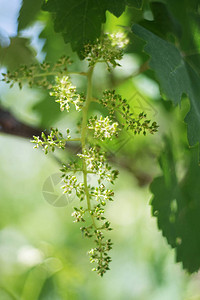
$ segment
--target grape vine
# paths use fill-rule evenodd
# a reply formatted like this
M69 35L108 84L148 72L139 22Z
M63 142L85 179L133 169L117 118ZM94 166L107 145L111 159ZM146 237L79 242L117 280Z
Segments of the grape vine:
M88 72L71 72L67 69L72 62L69 58L63 57L53 66L46 62L40 65L32 65L31 67L23 66L18 70L13 73L9 72L3 75L4 81L12 86L16 83L22 88L24 80L27 81L30 87L34 85L47 89L51 95L60 106L60 110L69 112L72 107L82 114L78 139L71 137L70 129L66 129L66 133L61 133L57 128L51 130L50 134L41 133L41 137L34 136L32 142L35 148L42 148L46 155L50 152L54 152L56 148L65 149L66 142L79 142L81 146L81 152L75 155L73 163L65 163L61 169L63 193L68 194L69 198L74 192L80 201L80 207L74 207L74 211L72 214L75 223L81 223L80 229L83 235L94 240L94 247L88 251L91 263L95 264L94 270L102 277L108 269L111 259L109 252L112 248L112 242L107 233L112 230L110 222L106 217L105 208L108 202L113 201L114 190L109 187L114 184L119 175L118 170L114 170L107 161L105 153L99 144L99 140L103 142L109 140L116 138L120 135L123 130L129 130L136 134L154 134L158 129L157 123L148 120L146 114L142 112L138 115L133 114L130 110L129 103L113 90L105 90L101 99L93 99L92 83L95 65L101 62L106 64L108 71L113 67L120 66L119 61L123 56L123 49L127 44L128 41L126 37L121 34L105 34L94 43L86 45L83 54L88 64ZM71 83L70 74L74 74L87 77L87 91L86 95L77 93L76 87ZM88 116L89 107L93 101L97 102L107 109L107 116ZM92 175L96 180L96 184L90 185L87 178ZM52 83L52 78L55 78L55 84ZM81 174L83 179L79 179Z

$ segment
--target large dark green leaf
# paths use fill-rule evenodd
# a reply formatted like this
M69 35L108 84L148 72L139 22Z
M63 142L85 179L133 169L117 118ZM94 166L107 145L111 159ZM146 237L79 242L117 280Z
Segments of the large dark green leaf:
M55 33L53 26L52 18L50 14L45 14L45 19L43 16L44 22L45 20L45 25L39 36L40 39L45 40L45 42L42 50L45 54L45 60L48 62L54 63L64 54L69 57L75 62L77 61L77 57L73 58L73 53L71 49L70 45L65 43L61 34L59 34Z
M83 45L89 41L93 41L100 36L101 30L101 24L107 20L105 14L107 9L115 15L115 16L119 17L125 9L125 2L122 0L107 1L107 0L67 0L50 0L43 5L43 9L55 13L55 32L62 32L66 43L70 42L73 50L79 52L79 55L83 47Z
M190 145L194 145L198 142L200 142L200 103L199 99L200 91L200 77L196 72L185 60L181 52L172 44L160 38L146 29L138 25L133 25L133 32L138 36L143 39L146 43L144 50L150 57L150 61L149 65L155 72L157 78L160 84L161 92L168 98L166 99L172 100L175 105L180 104L182 95L186 93L190 100L190 110L185 119L188 126L188 138Z
M106 20L106 10L118 17L125 11L126 4L136 8L141 8L142 4L142 0L77 0L48 0L43 6L44 10L55 13L55 24L54 22L56 32L62 32L66 43L70 42L73 50L78 52L80 56L83 48L84 44L94 41L101 33L101 26Z
M143 20L139 24L144 27L150 31L163 38L167 38L168 34L171 33L179 37L181 36L181 26L179 22L177 21L168 8L164 3L155 2L151 2L153 3L150 3L150 6L154 19L153 21Z
M42 2L42 0L23 0L22 6L21 7L19 16L18 21L18 30L24 29L26 27L32 23L35 19L35 17L39 12L41 8Z
M165 148L159 160L163 175L155 179L152 183L150 188L153 195L151 202L153 215L156 216L159 228L162 232L164 237L166 237L169 244L175 249L177 262L182 262L184 268L191 272L199 271L200 265L200 236L199 232L200 224L200 191L199 187L200 181L200 168L197 163L198 155L198 148L190 149L189 154L190 160L187 172L182 180L178 180L176 168L171 143L167 138Z
M182 0L184 1L165 0L168 10L173 17L181 26L181 30L182 34L176 42L181 50L187 58L187 61L194 66L197 64L200 65L200 45L199 41L200 31L200 16L198 7L199 5L199 0Z
M179 1L169 0L165 0L167 6L169 11L174 17L181 25L182 29L182 34L181 38L179 42L180 42L181 47L184 51L185 52L196 49L197 47L194 36L197 30L199 34L199 19L200 17L198 12L199 0L185 0Z

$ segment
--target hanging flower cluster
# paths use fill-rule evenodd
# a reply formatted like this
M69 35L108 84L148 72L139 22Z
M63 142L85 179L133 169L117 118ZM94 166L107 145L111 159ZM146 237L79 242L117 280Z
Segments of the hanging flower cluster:
M114 191L106 186L106 182L113 185L118 176L118 170L113 170L106 160L105 152L102 152L99 147L95 146L78 154L76 162L65 165L64 164L61 170L62 174L62 184L63 192L68 194L70 197L74 192L76 195L83 204L79 208L74 206L74 211L72 214L75 223L81 223L85 224L81 228L82 234L86 237L94 239L96 247L91 249L88 253L90 256L91 263L96 263L95 271L102 276L109 268L109 264L111 257L107 254L112 248L112 244L110 239L106 239L103 231L111 231L110 223L105 216L105 207L109 201L113 201ZM79 176L81 172L84 172L83 165L85 162L87 171L87 177L93 176L96 178L97 184L93 185L86 183L79 178L81 177L76 175L76 172ZM86 222L91 217L91 223L85 225ZM88 202L87 193L91 204L88 206L87 200Z
M98 144L98 140L103 141L111 140L118 137L123 129L130 130L136 134L143 133L144 135L148 132L152 134L156 132L158 127L156 123L146 119L146 114L141 113L136 117L131 111L126 99L124 99L113 91L105 91L101 99L97 100L108 112L107 117L99 116L101 117L93 116L88 119L89 104L93 101L92 92L92 76L94 67L97 62L105 62L109 71L113 65L113 67L120 65L118 61L123 57L123 48L127 45L128 41L126 37L121 33L117 34L106 34L97 40L95 44L86 45L84 53L86 59L89 63L89 68L87 73L81 72L71 72L81 75L87 76L88 82L88 89L86 97L77 93L76 88L71 82L67 66L70 62L69 58L62 57L57 63L52 66L48 63L44 63L38 66L22 67L17 72L4 74L4 81L12 85L17 81L21 89L23 80L26 79L31 87L34 84L41 86L51 91L50 95L54 97L56 102L60 104L60 110L68 112L72 104L77 111L81 111L82 115L82 119L81 124L78 124L80 137L76 138L71 137L70 130L66 128L66 135L64 135L57 129L52 129L50 133L42 133L41 138L37 136L33 137L34 148L42 148L45 154L52 152L57 148L65 150L66 142L75 141L79 141L81 148L81 152L74 156L74 162L64 164L61 170L62 178L62 188L64 193L70 195L75 194L81 203L80 207L74 207L74 211L72 214L75 223L82 223L80 228L83 236L94 240L94 246L88 253L90 256L90 261L95 264L94 270L101 276L108 270L111 259L109 252L112 248L112 244L111 239L106 236L112 230L110 222L106 218L105 209L109 202L113 201L114 191L111 187L115 182L119 174L118 170L114 170L111 165L107 162L106 155ZM51 76L55 76L55 85L51 85Z
M89 44L85 45L84 51L83 55L88 62L89 62L89 66L94 66L97 62L102 62L106 63L107 67L107 68L110 72L111 68L111 66L113 67L120 66L119 62L118 61L122 59L123 55L123 50L127 45L129 42L124 33L118 33L112 34L106 33L108 34L105 34L100 38L96 40L94 44Z

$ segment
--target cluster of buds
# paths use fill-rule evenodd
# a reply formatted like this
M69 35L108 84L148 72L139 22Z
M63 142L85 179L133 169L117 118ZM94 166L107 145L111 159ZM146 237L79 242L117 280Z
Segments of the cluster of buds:
M43 132L42 131L41 138L38 136L33 136L33 140L31 142L36 145L33 147L37 149L40 147L42 148L46 155L47 154L50 152L54 152L55 150L55 148L65 149L66 139L64 138L62 133L57 129L52 129L49 135L47 135Z
M110 37L112 47L117 47L115 48L123 49L128 45L129 41L129 40L124 33L125 32L114 32L116 33L112 33L108 34L109 39Z
M94 137L99 139L103 141L106 139L112 139L113 136L117 136L119 130L118 125L120 125L116 122L112 122L112 120L110 120L108 116L104 118L101 115L99 120L96 115L93 117L89 119L89 124L88 129L94 130Z
M77 177L74 175L70 175L66 174L68 175L63 176L62 180L64 185L62 186L63 190L63 193L67 193L69 196L73 193L72 192L74 188L76 191L77 185Z
M112 230L110 223L105 216L105 207L109 201L113 201L114 191L105 185L109 184L113 184L118 176L118 170L113 170L107 161L105 152L102 151L99 145L82 148L82 153L78 153L75 162L68 165L63 165L62 171L63 192L71 196L73 192L79 198L80 202L87 204L87 206L75 207L72 215L77 223L85 223L81 228L83 236L95 239L96 247L89 251L90 259L91 263L96 263L95 271L102 276L108 270L111 259L107 252L112 249L110 240L105 239L103 232ZM146 115L142 112L136 119L130 109L128 102L113 91L105 91L100 103L109 110L109 116L91 117L88 121L86 130L92 133L92 137L101 141L110 140L119 135L121 128L134 131L135 134L143 131L143 135L147 131L154 133L157 128L155 123L150 124L150 121L145 119ZM70 104L74 104L77 110L80 111L85 102L81 100L79 93L77 94L75 85L73 86L68 76L56 77L56 85L52 87L55 91L50 94L56 97L56 102L59 102L61 111L65 109L69 112ZM33 143L36 144L35 148L41 147L45 152L54 151L56 147L64 150L66 142L72 140L69 129L66 130L67 133L66 138L56 128L47 136L42 132L42 140L38 137L34 137ZM81 176L76 176L76 173L85 174L87 179L93 174L96 184L91 186L88 182L80 180ZM114 121L118 112L124 121L119 129L119 122ZM91 223L87 224L89 219L91 219ZM81 136L77 140L81 141Z
M104 184L100 184L97 188L96 186L93 190L91 190L90 196L93 198L99 203L103 206L105 206L108 200L109 201L113 201L114 191L109 189L106 189Z
M16 83L18 83L20 89L22 88L23 84L24 81L28 83L31 88L34 85L48 89L48 90L52 88L52 84L51 81L52 77L58 76L60 77L67 73L68 71L68 67L71 63L70 57L62 56L56 63L52 65L49 63L45 62L41 64L33 64L29 66L25 65L19 66L21 67L17 70L13 72L8 71L7 73L2 73L3 77L2 81L6 82L8 85L9 83L11 88Z
M110 118L115 119L117 114L122 120L122 128L125 128L126 130L130 130L136 135L141 133L145 136L148 131L151 135L158 131L158 126L156 122L150 122L152 121L146 119L147 115L143 112L142 111L139 115L135 115L131 110L127 100L122 98L120 94L116 94L115 90L106 90L102 98L100 101L101 104L108 109Z
M91 205L89 208L81 206L80 208L75 207L72 215L75 219L75 223L83 223L85 224L81 228L83 235L88 238L94 238L97 247L88 252L90 256L90 262L98 264L93 270L97 271L98 274L102 276L108 268L108 265L111 260L107 253L112 248L107 246L110 242L104 239L103 231L111 231L110 223L105 216L105 206L109 201L113 201L114 191L106 187L105 183L108 182L114 184L114 182L117 178L118 174L118 170L113 170L106 160L105 153L101 152L99 148L94 146L85 151L81 154L77 154L80 162L74 164L74 170L70 167L64 166L62 170L63 174L63 180L64 184L63 187L66 193L71 195L73 191L75 192L80 201L87 200L85 189L87 189ZM73 174L68 174L69 172L73 173L80 172L84 161L87 167L87 176L96 176L97 178L98 185L89 185L88 183L86 187L84 182L78 181L77 177ZM92 224L86 225L85 223L91 216Z
M94 66L96 63L101 62L105 62L109 71L111 70L111 66L113 67L120 66L119 62L118 61L122 59L123 55L123 50L127 45L129 41L126 37L124 33L118 33L114 34L105 34L100 38L96 40L94 44L89 44L85 45L84 52L83 54L85 58L89 63L89 66Z
M109 263L111 262L111 258L108 254L108 250L109 252L112 248L112 243L110 239L104 241L104 237L101 230L96 230L96 238L95 242L97 246L95 247L97 248L93 248L88 252L90 256L90 259L91 263L96 263L97 265L94 269L93 267L93 271L95 271L101 276L103 276L108 269L109 271Z
M71 80L70 82L69 76L64 76L62 77L57 77L55 78L56 84L57 85L53 86L53 91L51 92L50 93L51 96L55 96L56 100L54 100L60 104L60 110L63 111L66 109L69 113L70 105L71 104L75 105L76 110L79 111L80 111L83 105L84 99L80 97L82 96L76 92L76 87L72 85Z
M98 182L99 184L104 180L108 181L113 184L118 175L118 170L112 170L112 168L107 162L106 157L106 153L102 151L100 151L100 147L94 146L85 151L81 154L77 154L80 158L84 159L86 163L88 172L91 173L95 174L99 177Z
M85 212L86 211L82 208L84 207L80 207L79 209L75 207L74 210L73 214L72 212L72 217L76 218L75 219L74 222L85 222L84 216Z
M107 161L106 155L97 144L98 140L103 141L111 140L117 138L123 128L133 131L136 134L149 132L153 133L157 131L157 124L146 119L146 114L142 113L136 117L130 110L130 107L127 101L113 91L105 91L102 98L98 101L108 110L108 116L102 117L93 116L88 121L87 117L89 104L92 100L91 89L91 71L97 62L105 62L108 70L119 65L118 61L123 57L123 48L127 45L128 40L124 34L105 34L93 44L85 46L84 56L89 63L89 71L86 73L70 72L73 73L88 76L88 90L87 97L77 93L76 88L72 83L69 77L69 73L67 67L70 62L69 58L63 57L55 64L52 67L49 63L44 63L40 65L24 66L15 72L4 74L4 81L12 86L16 82L22 87L23 80L27 80L30 86L34 84L47 89L51 90L50 95L55 97L55 101L60 104L60 111L68 111L73 104L77 111L82 111L82 122L79 129L80 137L72 139L68 128L66 131L66 137L57 129L52 129L49 134L42 133L41 138L37 136L33 137L34 148L42 148L45 153L54 152L56 148L65 149L66 142L71 141L79 141L83 150L75 156L74 162L63 166L61 170L62 174L63 192L70 196L74 193L78 198L82 204L79 208L75 207L72 214L75 223L84 223L80 229L84 237L94 239L95 247L88 252L92 263L96 263L95 271L102 277L109 268L109 264L112 258L107 254L112 248L112 243L110 239L106 239L105 234L111 230L110 223L106 218L105 213L105 208L108 203L113 200L114 192L109 186L114 183L118 176L118 170L113 170ZM94 176L93 184L89 184L88 177ZM50 82L52 75L55 80L55 86ZM120 122L122 118L122 125Z

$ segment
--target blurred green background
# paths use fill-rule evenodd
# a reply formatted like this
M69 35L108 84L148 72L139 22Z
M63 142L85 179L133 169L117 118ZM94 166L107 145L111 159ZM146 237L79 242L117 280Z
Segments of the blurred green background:
M162 148L162 136L170 131L173 139L178 133L183 144L186 139L185 126L181 120L188 108L188 102L185 98L181 111L159 97L159 87L150 71L134 78L130 77L140 66L147 57L142 53L139 41L132 41L121 63L122 67L115 70L109 74L104 65L96 66L94 78L94 94L99 97L105 88L114 88L129 100L131 108L136 112L145 111L151 119L159 123L159 132L155 136L139 137L123 134L119 143L108 146L109 154L115 157L112 165L119 167L120 175L115 188L115 201L108 206L107 215L114 229L110 235L113 241L111 270L102 278L93 273L87 255L90 243L82 237L78 225L72 222L71 214L77 203L76 199L62 207L56 207L46 201L43 192L45 181L51 176L58 173L60 166L54 156L45 156L43 152L34 150L28 139L2 134L0 136L0 299L5 300L16 299L31 300L102 299L119 300L123 299L146 300L200 300L199 274L189 275L183 270L180 264L176 264L174 254L157 228L156 221L151 215L149 184L154 176L158 175L160 171L157 162L157 158ZM84 71L88 67L71 50L69 45L65 45L60 35L54 33L51 17L46 13L37 11L30 18L31 22L25 25L17 32L19 10L22 3L17 0L6 1L0 0L0 56L1 70L14 69L22 63L37 61L42 62L44 58L48 61L54 62L63 54L71 55L74 62L71 69ZM12 90L1 81L0 86L0 105L11 112L18 120L29 125L46 129L51 127L70 128L75 131L76 122L79 117L74 110L70 114L60 113L58 105L42 89L31 89L26 86L20 91L16 85ZM104 29L109 32L118 30L118 25L128 25L131 17L140 18L142 13L136 10L131 15L129 10L118 19L109 14ZM71 79L80 91L85 90L85 80L75 77ZM70 160L72 153L55 153L63 161ZM94 105L90 111L104 113L100 107ZM30 6L34 5L34 1L30 1ZM135 48L135 54L130 53ZM56 188L56 193L61 193Z

